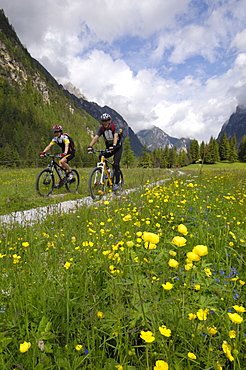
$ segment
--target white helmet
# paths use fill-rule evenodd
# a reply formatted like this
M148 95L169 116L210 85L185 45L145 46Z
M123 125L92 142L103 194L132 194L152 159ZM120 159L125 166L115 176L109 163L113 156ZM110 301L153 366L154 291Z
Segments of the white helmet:
M111 116L109 114L105 113L103 113L100 118L101 118L101 121L106 121L111 120Z

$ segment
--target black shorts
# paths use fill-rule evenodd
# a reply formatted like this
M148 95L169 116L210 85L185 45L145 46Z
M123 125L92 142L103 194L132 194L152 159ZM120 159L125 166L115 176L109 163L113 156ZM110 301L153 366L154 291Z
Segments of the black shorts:
M65 157L63 157L67 159L67 163L68 162L74 158L75 156L75 150L71 151L69 151Z

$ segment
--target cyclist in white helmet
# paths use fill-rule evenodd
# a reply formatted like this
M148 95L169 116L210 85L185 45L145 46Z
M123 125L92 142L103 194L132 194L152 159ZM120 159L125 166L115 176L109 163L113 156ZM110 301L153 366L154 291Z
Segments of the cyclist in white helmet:
M107 149L112 151L109 153L105 153L105 157L108 158L114 155L114 164L115 176L116 180L113 189L114 191L118 190L120 178L120 162L122 154L122 136L121 131L118 124L111 124L111 117L108 113L104 113L100 116L102 125L98 130L96 134L90 143L88 147L88 153L92 150L93 145L98 141L99 137L103 135L105 143Z

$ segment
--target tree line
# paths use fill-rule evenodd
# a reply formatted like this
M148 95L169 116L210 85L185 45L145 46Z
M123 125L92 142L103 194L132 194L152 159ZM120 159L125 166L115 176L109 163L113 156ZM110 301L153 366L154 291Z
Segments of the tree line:
M128 138L125 139L122 163L127 166L137 166L147 168L155 167L164 168L172 168L177 166L181 167L196 163L213 164L222 161L227 161L233 163L237 161L246 162L246 134L242 139L239 145L238 144L235 136L228 138L226 133L225 133L217 140L213 137L211 137L209 143L202 141L200 145L196 139L191 141L187 151L183 149L178 150L174 147L157 148L150 152L145 144L139 158L135 158L129 142Z

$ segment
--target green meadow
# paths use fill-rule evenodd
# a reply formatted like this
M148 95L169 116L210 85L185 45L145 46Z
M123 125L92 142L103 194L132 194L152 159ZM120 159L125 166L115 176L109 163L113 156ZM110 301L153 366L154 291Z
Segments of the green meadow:
M245 297L246 270L245 265L246 235L246 165L223 164L210 166L195 165L170 171L157 169L123 169L125 180L125 189L136 189L117 196L110 193L107 198L72 213L49 216L42 222L23 227L2 225L0 237L0 274L1 284L0 307L0 368L4 370L75 370L79 369L108 370L233 370L245 370L246 356L245 315L246 310ZM80 169L81 183L78 194L68 194L63 188L53 193L58 196L44 198L37 196L35 189L35 178L40 169L16 170L0 169L0 214L4 214L88 196L87 183L90 169Z

